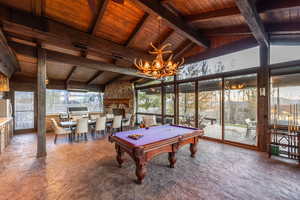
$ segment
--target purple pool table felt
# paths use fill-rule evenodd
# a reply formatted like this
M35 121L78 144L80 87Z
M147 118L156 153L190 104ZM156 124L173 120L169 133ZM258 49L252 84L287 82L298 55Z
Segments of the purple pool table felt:
M158 126L150 127L149 129L143 128L138 129L129 131L119 132L115 134L116 137L126 141L130 143L135 146L140 146L144 145L163 140L175 137L186 134L191 133L199 129L180 127L181 126L165 125L161 125L163 126ZM133 134L140 134L144 136L137 140L129 138L130 137L127 136Z

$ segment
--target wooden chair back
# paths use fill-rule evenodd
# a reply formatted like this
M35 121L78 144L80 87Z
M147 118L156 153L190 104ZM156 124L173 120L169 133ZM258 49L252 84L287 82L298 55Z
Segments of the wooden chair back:
M98 131L102 131L106 129L106 117L100 117L96 119L96 123L95 130Z
M122 119L122 115L116 115L118 116L114 116L112 126L112 128L117 129L117 128L121 128Z

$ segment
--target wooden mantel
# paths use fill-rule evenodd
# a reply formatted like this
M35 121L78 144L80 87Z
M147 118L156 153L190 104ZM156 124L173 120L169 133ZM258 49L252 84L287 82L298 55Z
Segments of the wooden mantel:
M123 104L127 106L128 107L129 107L129 103L130 99L129 98L115 99L113 98L109 99L105 98L107 99L104 99L104 106L105 106L107 107L113 105L111 104L116 104L120 105L118 104Z

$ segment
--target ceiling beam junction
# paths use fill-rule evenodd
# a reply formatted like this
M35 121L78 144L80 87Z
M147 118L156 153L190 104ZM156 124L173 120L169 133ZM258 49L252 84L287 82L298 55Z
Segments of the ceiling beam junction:
M161 17L166 21L170 28L171 28L179 33L183 36L189 39L195 43L206 48L210 46L210 41L202 35L201 36L200 32L195 30L191 27L179 16L177 16L163 6L161 5L159 1L138 0L132 0L138 5L146 12L153 15L157 15Z
M249 27L254 37L255 37L259 44L268 47L269 45L269 39L259 15L256 9L256 7L253 1L251 0L235 0L236 4Z

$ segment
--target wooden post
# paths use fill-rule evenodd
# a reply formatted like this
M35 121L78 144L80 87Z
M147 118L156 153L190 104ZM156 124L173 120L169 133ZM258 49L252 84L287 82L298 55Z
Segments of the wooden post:
M199 128L199 118L198 120L199 114L199 94L198 96L199 92L198 94L199 86L199 82L197 81L195 81L195 127L198 128Z
M257 127L258 135L258 146L261 151L267 151L268 145L268 121L269 93L269 70L267 66L269 63L269 47L261 44L260 49L260 69L258 75L258 106L259 104L258 111ZM265 91L265 95L260 94L260 90L263 89L263 87Z
M161 82L161 107L162 105L161 112L162 124L165 124L165 113L166 109L165 98L165 93L166 89L165 91L165 86L163 82Z
M174 91L175 95L174 110L174 122L175 124L179 124L179 120L178 109L178 103L179 99L178 90L177 77L175 74L174 79Z
M37 99L38 101L37 108L37 157L42 157L46 156L46 126L46 51L43 49L39 47L37 50L38 57L37 78Z

